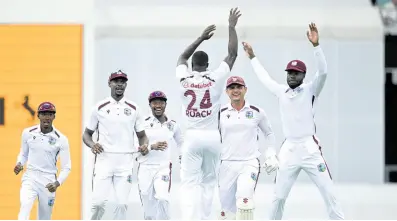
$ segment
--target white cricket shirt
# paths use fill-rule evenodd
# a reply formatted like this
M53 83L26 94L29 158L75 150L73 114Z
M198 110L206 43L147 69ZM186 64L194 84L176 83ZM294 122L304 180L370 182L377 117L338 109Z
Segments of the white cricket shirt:
M183 114L187 129L209 129L218 130L219 122L220 99L225 87L226 81L230 71L229 65L223 61L217 69L213 71L199 72L189 71L187 66L183 64L176 67L176 76L180 82L180 86Z
M155 150L150 150L148 154L144 156L140 155L137 159L139 163L148 164L165 164L171 162L172 152L176 150L174 148L171 144L172 140L176 142L177 151L180 151L180 146L181 148L183 141L183 137L179 125L175 121L167 119L166 122L162 123L154 116L151 116L146 118L144 122L145 128L145 132L149 140L149 145L156 144L154 143L167 141L168 148L163 151Z
M61 163L61 170L57 179L57 181L61 184L65 181L69 174L71 169L71 163L69 145L67 137L54 127L52 132L45 134L41 133L40 125L37 125L24 129L22 133L21 146L20 152L17 159L17 163L21 163L23 165L27 162L27 170L39 171L42 172L57 175L57 161L59 156Z
M136 148L134 146L135 133L143 131L144 129L143 117L141 115L139 107L133 102L123 97L119 102L115 100L111 97L109 97L97 103L92 112L91 117L87 126L88 130L97 131L98 136L94 141L102 145L104 152L111 153L131 153L136 152Z
M265 135L267 149L271 154L275 154L274 146L275 144L275 138L269 121L264 110L256 106L251 105L246 101L244 107L239 111L234 108L229 104L221 108L220 121L220 127L222 142L222 149L221 160L234 160L238 161L255 159L261 157L261 151L259 145L259 130Z
M279 84L272 79L260 63L256 57L251 60L251 63L255 72L260 80L272 93L278 97L281 117L283 128L283 132L287 139L302 139L309 136L315 135L316 130L314 118L315 113L314 106L316 100L322 90L323 86L324 86L327 74L327 66L324 54L320 46L314 47L314 52L317 69L316 75L312 81L308 83L304 83L298 87L294 89L289 88L287 85Z

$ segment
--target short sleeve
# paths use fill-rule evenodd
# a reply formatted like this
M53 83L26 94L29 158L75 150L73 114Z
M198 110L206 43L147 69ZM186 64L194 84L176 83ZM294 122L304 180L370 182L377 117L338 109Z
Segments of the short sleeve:
M189 74L187 65L183 64L181 64L177 66L176 69L176 77L179 79L187 77Z
M89 121L87 127L87 129L94 131L97 129L99 122L98 116L98 112L96 108L93 108Z
M145 127L145 124L144 117L140 109L141 108L136 107L136 117L135 126L134 126L135 128L135 132L139 132L144 131Z
M231 71L229 66L226 62L222 61L218 68L213 71L213 75L211 77L215 79L217 81L225 81L224 83L226 84L226 80L229 75L229 74Z

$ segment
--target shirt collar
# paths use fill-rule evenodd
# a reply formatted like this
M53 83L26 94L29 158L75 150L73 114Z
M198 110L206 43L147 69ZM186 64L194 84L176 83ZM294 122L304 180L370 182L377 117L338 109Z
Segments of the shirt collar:
M294 89L293 89L289 87L288 88L285 92L286 93L288 93L290 91L295 91L300 92L298 91L302 90L301 84L300 86L299 86Z
M47 135L54 134L56 130L55 126L53 124L52 126L53 130L50 132L45 135ZM37 125L38 131L39 133L43 134L41 131L41 129L40 124Z
M250 108L250 105L248 101L246 100L245 99L245 103L243 107L240 111L244 110L246 108ZM228 110L236 110L234 107L233 108L230 102L228 105Z
M159 123L160 125L160 121L153 115L151 115L151 122L155 123ZM165 120L167 120L163 123L168 123L170 121L167 116L165 116Z
M111 104L124 103L125 101L125 96L123 96L123 98L119 101L117 101L112 97L110 95L109 100L111 103Z
M207 70L202 72L192 71L191 73L194 77L195 78L199 78L210 74L210 72L207 68Z

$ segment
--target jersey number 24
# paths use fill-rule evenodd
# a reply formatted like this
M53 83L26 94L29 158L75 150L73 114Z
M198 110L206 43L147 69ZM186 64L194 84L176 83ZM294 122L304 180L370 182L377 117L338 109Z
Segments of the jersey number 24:
M210 91L208 90L206 90L203 97L200 102L200 109L207 109L212 107L211 99L210 95ZM191 96L192 98L188 106L187 105L187 110L190 110L197 111L197 108L193 108L194 104L196 103L197 99L196 93L192 90L186 90L184 94L185 97Z

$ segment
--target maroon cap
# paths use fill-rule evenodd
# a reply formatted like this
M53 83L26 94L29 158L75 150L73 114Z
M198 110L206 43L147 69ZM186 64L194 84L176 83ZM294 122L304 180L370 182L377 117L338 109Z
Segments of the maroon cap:
M151 93L150 94L148 98L149 102L153 101L152 100L157 98L158 99L164 99L162 100L167 101L167 98L165 94L161 91L155 91Z
M40 104L38 108L38 112L40 113L41 112L54 112L54 113L56 112L55 105L54 105L50 102L44 102Z
M123 78L127 80L128 80L127 74L126 74L120 70L119 71L112 73L111 74L109 77L109 81L110 81L117 78Z
M285 71L296 71L306 73L306 67L305 63L299 60L293 60L288 63L286 68Z
M239 85L246 86L244 79L238 76L231 76L227 81L226 87L228 87L233 84L237 84Z

